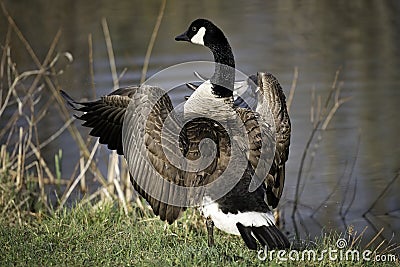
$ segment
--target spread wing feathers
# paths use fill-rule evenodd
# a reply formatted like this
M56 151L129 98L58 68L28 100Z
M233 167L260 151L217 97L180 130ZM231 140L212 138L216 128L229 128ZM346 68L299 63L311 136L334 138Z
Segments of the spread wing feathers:
M237 111L243 122L249 139L249 149L247 155L249 161L255 171L252 182L250 185L250 191L254 190L260 186L264 181L267 186L266 195L268 204L274 208L275 208L279 201L270 188L274 188L277 182L276 177L271 174L275 173L274 168L274 163L277 157L275 139L272 118L270 118L266 112L260 114L249 109L237 108Z
M166 220L171 223L178 218L183 208L165 204L166 200L182 196L174 193L169 183L184 184L185 175L168 161L161 147L161 129L163 122L172 108L171 101L162 89L147 86L131 87L119 89L106 96L102 97L98 100L90 102L76 102L64 92L60 93L75 110L83 112L82 116L75 116L84 121L83 125L92 129L90 135L100 137L100 143L107 144L109 149L117 149L119 154L124 154L130 168L131 180L134 188L151 206L155 214L160 216L161 220ZM184 152L187 145L185 135L181 134L178 139L180 144L178 149ZM172 134L168 132L164 135L168 141ZM124 120L126 116L130 117Z
M275 208L279 201L283 190L285 178L285 164L288 158L291 132L291 125L286 105L286 101L284 93L277 79L272 74L260 72L257 74L258 78L258 86L260 90L260 94L264 96L260 98L259 103L264 101L267 103L272 114L275 126L276 138L276 146L275 157L267 179L267 198L268 204Z
M180 126L177 119L174 116L173 107L170 99L166 93L161 89L157 87L147 86L143 85L137 89L131 98L131 102L126 110L126 116L123 127L123 144L125 156L130 170L132 183L134 187L148 202L151 206L155 214L160 216L161 220L167 220L170 224L177 219L184 208L166 203L185 203L186 195L180 191L175 185L184 186L187 177L185 173L166 157L165 150L171 154L176 158L182 158L187 150L188 142L184 132L176 131ZM170 114L169 127L163 127L164 123Z
M61 94L72 108L77 111L84 112L81 116L74 116L85 122L81 125L92 128L90 135L97 137L100 137L99 142L102 144L106 144L110 150L117 150L118 154L123 155L122 136L122 128L125 112L126 109L130 101L131 97L137 89L137 87L128 87L126 88L122 88L115 91L108 95L102 97L98 100L89 102L78 102L74 100L65 92L61 90Z

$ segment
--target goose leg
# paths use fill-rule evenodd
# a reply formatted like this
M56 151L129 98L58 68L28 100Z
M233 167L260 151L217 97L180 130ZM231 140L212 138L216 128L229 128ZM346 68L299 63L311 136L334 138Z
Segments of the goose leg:
M206 220L206 224L208 236L208 246L210 247L214 246L214 245L213 228L214 224L210 217L207 217Z

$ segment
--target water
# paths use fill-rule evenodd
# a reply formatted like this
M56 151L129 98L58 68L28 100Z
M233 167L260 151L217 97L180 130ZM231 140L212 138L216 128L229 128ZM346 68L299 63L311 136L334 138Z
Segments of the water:
M205 17L212 20L223 29L229 39L235 55L237 69L250 74L259 71L267 71L276 75L287 95L292 82L295 66L299 73L293 104L290 111L292 123L292 137L289 160L287 164L287 177L282 205L287 229L290 235L294 234L296 225L301 234L319 235L322 228L343 230L346 225L354 225L358 231L369 225L369 235L373 235L375 230L385 226L384 237L389 238L400 230L400 184L399 179L394 182L367 215L367 220L362 216L370 207L399 171L400 160L398 104L400 100L400 16L400 2L396 1L273 1L229 1L223 2L207 1L168 1L149 65L149 75L175 64L193 60L213 60L210 52L203 47L174 42L174 37L185 30L191 20L198 17ZM94 77L97 95L107 94L113 86L106 47L101 25L102 18L106 17L111 35L118 74L127 69L120 82L120 86L138 84L146 50L160 6L159 1L99 1L95 4L84 1L6 1L5 5L41 60L45 57L48 47L60 27L63 31L56 51L69 51L74 57L74 61L60 78L60 87L75 97L93 98L89 68L88 34L93 41ZM294 221L290 218L301 157L312 129L310 118L311 94L312 88L323 99L327 96L338 68L341 97L352 97L349 101L343 104L332 119L327 131L317 133L311 145L302 175L300 205ZM50 163L58 149L62 148L64 154L63 171L67 177L71 174L78 155L78 149L72 145L72 138L66 133L44 149L45 157ZM16 43L12 50L20 71L34 68L21 44ZM43 141L61 126L63 122L49 115L39 126ZM5 18L0 15L0 38L4 41L7 28ZM173 94L172 98L176 103L182 101L182 94ZM400 239L396 234L395 241Z

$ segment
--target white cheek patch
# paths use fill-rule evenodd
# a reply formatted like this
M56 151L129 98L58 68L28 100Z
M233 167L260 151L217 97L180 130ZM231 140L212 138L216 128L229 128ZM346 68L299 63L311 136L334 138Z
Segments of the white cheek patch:
M206 32L206 31L205 27L201 27L195 35L191 38L191 42L195 44L203 45L204 47L204 36Z

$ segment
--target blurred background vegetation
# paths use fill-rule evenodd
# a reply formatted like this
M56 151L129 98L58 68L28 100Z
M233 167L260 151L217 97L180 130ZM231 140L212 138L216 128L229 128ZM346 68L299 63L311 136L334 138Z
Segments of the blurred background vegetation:
M350 225L359 232L368 226L366 234L372 238L379 232L379 240L399 240L400 222L400 183L398 178L400 165L400 148L397 144L400 125L398 116L400 96L400 1L254 1L205 1L167 1L150 59L147 77L173 64L196 60L212 60L209 51L201 47L181 45L172 38L184 30L192 20L198 17L209 18L222 28L231 42L239 70L249 74L259 71L269 71L278 78L287 95L292 87L294 95L290 112L293 132L283 200L280 209L283 226L290 236L317 236L323 231L334 230L345 231ZM146 214L146 204L136 199L124 172L118 173L109 168L112 157L104 146L92 151L96 139L88 137L88 131L72 120L72 115L58 95L58 90L63 89L76 98L91 99L110 92L117 82L112 77L117 75L119 86L139 84L146 53L161 5L161 1L58 1L42 0L32 1L3 1L0 16L1 65L0 72L0 142L1 146L0 203L2 218L10 224L19 224L55 211L61 204L69 206L77 201L96 203L100 200L110 199L120 204L126 214L132 204ZM171 95L175 103L183 101L184 91ZM111 69L110 50L114 53L116 70ZM349 100L344 102L335 111L335 105L342 100ZM326 121L332 109L335 113Z

